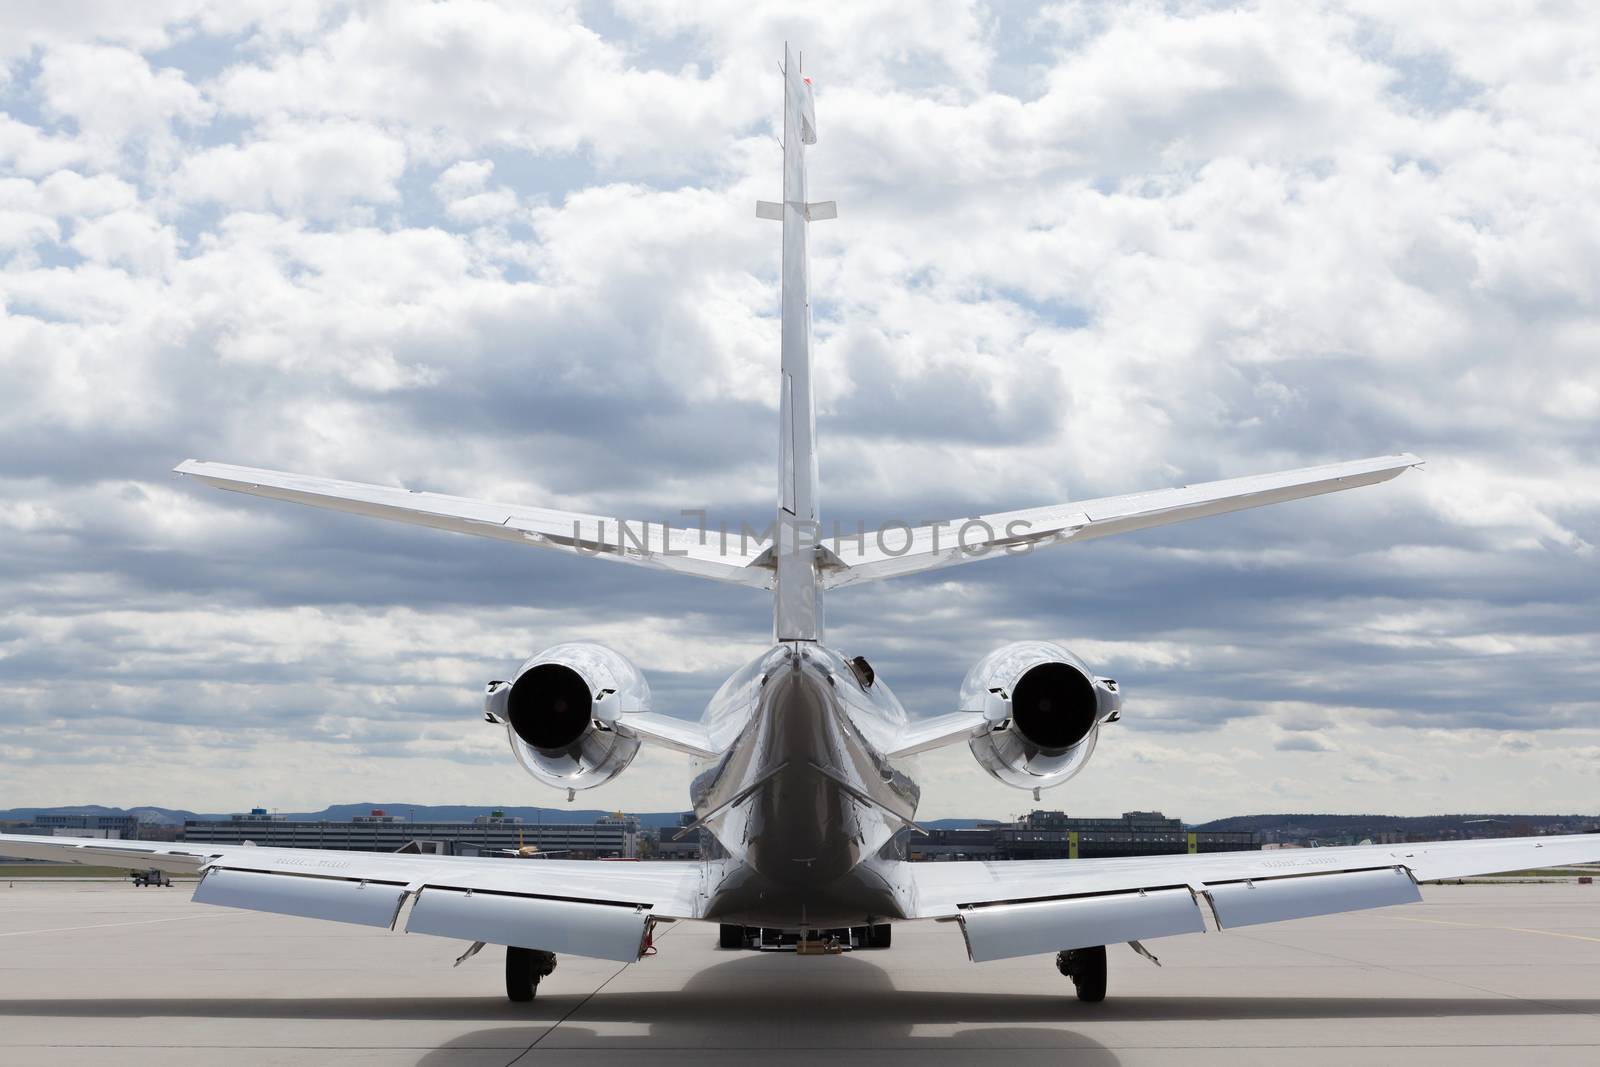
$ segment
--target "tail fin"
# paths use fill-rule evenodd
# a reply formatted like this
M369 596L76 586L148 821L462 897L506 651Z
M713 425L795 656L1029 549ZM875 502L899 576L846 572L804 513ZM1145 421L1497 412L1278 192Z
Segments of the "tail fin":
M830 217L831 205L807 205L804 145L816 142L813 89L786 47L784 69L783 197L780 414L780 482L777 517L775 608L774 612L775 640L821 640L823 635L822 586L816 565L818 464L816 452L807 267L807 227L813 215Z

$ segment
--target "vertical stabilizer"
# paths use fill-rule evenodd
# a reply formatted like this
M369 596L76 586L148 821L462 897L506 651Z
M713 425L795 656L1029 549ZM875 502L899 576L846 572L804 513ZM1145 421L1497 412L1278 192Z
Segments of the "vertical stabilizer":
M784 68L783 199L781 205L759 205L757 214L782 220L782 269L779 488L776 543L775 640L821 640L823 635L822 593L815 557L818 528L818 465L816 452L807 263L807 226L813 218L832 217L833 204L808 205L803 147L817 139L812 90L786 46Z

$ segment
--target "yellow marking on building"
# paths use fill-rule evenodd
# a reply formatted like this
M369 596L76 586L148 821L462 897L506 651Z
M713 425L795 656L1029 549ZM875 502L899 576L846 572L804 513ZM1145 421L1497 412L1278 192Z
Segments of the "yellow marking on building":
M1068 836L1068 859L1079 859L1079 831L1069 831Z

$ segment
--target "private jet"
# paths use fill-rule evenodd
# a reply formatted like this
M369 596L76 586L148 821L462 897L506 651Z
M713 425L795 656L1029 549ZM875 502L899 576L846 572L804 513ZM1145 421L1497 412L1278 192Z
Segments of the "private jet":
M813 86L786 48L783 69L782 201L757 203L757 217L781 222L781 332L777 503L773 525L754 540L716 532L191 460L175 470L217 488L666 571L772 593L773 642L712 694L698 722L655 710L645 675L619 651L593 643L559 643L530 657L508 678L487 683L485 718L505 731L514 758L535 780L573 795L617 779L646 745L691 756L693 827L709 831L720 847L706 860L621 864L555 859L519 864L488 858L7 835L0 853L200 874L194 901L461 940L468 957L486 945L505 946L505 990L511 1001L529 1001L561 953L631 962L650 952L656 924L687 919L718 923L720 945L734 951L778 937L832 938L843 930L864 948L889 948L894 924L919 921L955 923L973 962L1051 954L1081 1001L1098 1002L1106 995L1108 945L1127 944L1152 959L1144 941L1420 901L1419 881L1600 860L1600 835L1096 859L913 863L900 858L920 801L915 756L964 744L982 771L1035 797L1080 773L1122 710L1121 688L1068 649L1048 640L1021 640L989 652L970 669L950 710L913 719L869 662L825 643L824 594L835 589L998 558L1023 567L1032 551L1384 482L1421 462L1401 454L832 538L821 536L808 281L808 226L838 216L834 202L808 200L804 152L817 140Z

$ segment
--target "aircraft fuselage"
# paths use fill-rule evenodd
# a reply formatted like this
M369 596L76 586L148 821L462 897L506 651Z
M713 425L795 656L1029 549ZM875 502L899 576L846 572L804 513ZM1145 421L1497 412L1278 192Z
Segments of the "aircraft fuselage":
M699 764L690 788L695 817L714 835L734 862L715 865L708 917L747 925L837 927L904 917L907 902L893 875L891 846L897 832L913 819L921 791L903 767L893 764L882 754L907 721L906 712L882 680L864 684L843 655L816 642L780 642L733 674L708 704L704 721L711 735L727 747L720 758Z

